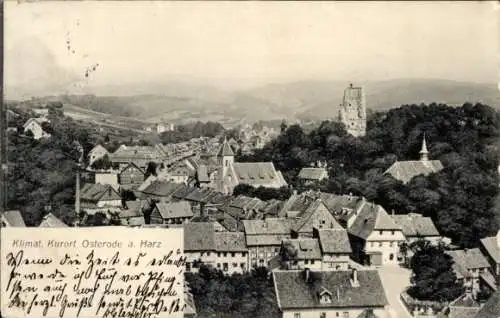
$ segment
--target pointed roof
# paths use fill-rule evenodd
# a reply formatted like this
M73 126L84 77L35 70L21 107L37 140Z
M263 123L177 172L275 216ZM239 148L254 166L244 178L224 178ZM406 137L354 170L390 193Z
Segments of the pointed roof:
M423 138L421 151L418 153L423 154L427 154L429 153L427 149L425 135L425 134L424 132Z
M234 153L226 138L224 138L224 140L223 144L218 153L217 156L234 156Z
M383 208L379 205L370 203L364 205L351 226L349 227L348 232L353 235L359 237L363 239L367 239L373 231L388 230L401 230L401 227L395 223Z

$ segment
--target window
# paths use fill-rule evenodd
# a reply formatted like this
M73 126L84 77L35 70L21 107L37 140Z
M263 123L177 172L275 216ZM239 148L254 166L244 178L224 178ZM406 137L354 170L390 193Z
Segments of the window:
M221 253L219 252L217 252L217 257L220 257Z
M210 252L207 252L207 256L210 256Z
M301 316L301 314L299 313L294 313L294 318L300 318Z
M238 264L236 263L234 263L232 264L234 268L238 267Z
M244 264L246 263L240 263L240 267L244 269L246 265Z
M277 253L279 252L279 248L274 248L274 252Z
M392 252L389 256L389 260L391 261L394 260L394 255Z
M382 247L383 246L383 242L379 242L379 247Z
M391 231L391 235L395 235L395 231Z
M343 312L343 318L349 318L349 312Z
M320 315L320 318L326 318L326 312L322 312Z
M204 252L202 252L201 251L200 256L204 256Z
M246 257L247 252L246 254L246 252L242 252L242 257Z
M309 264L309 260L306 259L304 262L305 264Z
M312 260L310 261L311 265L315 263L314 262L316 261Z
M223 255L223 257L227 257L227 252L224 252Z
M389 242L389 246L392 247L393 247L393 242Z
M231 253L231 257L235 257L235 253L233 253L235 252Z
M378 232L380 233L378 234L383 235L383 231L382 230Z
M223 263L223 271L228 271L228 263Z
M263 264L264 262L264 260L263 259L259 259L259 263Z
M325 224L327 222L325 220L321 220L321 224Z
M217 268L220 268L221 266L221 264L219 263L217 263Z

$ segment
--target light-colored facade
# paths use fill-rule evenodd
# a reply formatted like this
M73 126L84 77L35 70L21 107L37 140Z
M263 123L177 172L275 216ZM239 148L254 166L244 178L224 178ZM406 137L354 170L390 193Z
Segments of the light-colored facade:
M89 165L91 165L96 161L103 158L104 156L109 155L109 153L103 146L99 145L97 145L89 152L88 157Z
M309 308L307 309L297 309L285 310L281 313L283 318L356 318L362 314L367 308L358 309L360 308L336 308L332 309L326 308ZM373 309L373 313L379 318L392 318L388 313L388 311L384 308L377 307Z
M354 87L351 83L345 90L342 104L340 105L339 118L340 122L344 124L348 133L356 137L363 136L366 134L366 104L364 88L360 87Z
M48 122L48 121L42 118L30 118L24 125L24 130L25 132L29 131L33 134L33 138L37 140L43 138L47 138L51 136L50 134L43 130L42 125L43 122Z
M118 171L96 171L94 174L96 184L111 185L116 191L119 187L118 178Z
M400 250L400 243L405 241L405 238L400 230L374 230L368 237L366 241L365 250L364 248L366 254L375 255L380 255L381 261L381 265L395 265L399 264L398 257Z

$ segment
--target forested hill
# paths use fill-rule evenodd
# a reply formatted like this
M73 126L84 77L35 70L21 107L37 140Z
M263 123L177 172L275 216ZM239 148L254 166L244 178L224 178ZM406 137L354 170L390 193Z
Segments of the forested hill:
M433 218L442 234L451 238L461 246L476 246L480 238L496 233L499 227L499 208L494 206L498 192L499 179L498 175L499 151L496 146L500 132L500 116L493 108L480 104L465 104L461 107L431 104L427 105L405 105L385 113L375 113L368 122L367 135L360 139L346 134L343 124L326 121L309 133L305 133L301 126L295 125L287 127L278 138L253 155L239 158L237 160L262 161L272 160L290 182L296 184L295 179L300 169L319 160L327 160L331 177L320 186L321 190L336 193L350 193L362 195L397 213L417 212ZM431 159L440 159L445 169L428 177L418 176L406 185L383 173L396 160L418 160L424 132L426 137Z

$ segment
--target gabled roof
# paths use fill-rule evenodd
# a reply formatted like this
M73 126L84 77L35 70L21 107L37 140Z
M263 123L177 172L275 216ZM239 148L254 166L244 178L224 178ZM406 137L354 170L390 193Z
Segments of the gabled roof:
M97 202L103 200L103 201L114 200L121 200L120 196L112 186L107 184L97 184L87 183L81 188L80 195L81 200L91 202Z
M454 262L453 268L457 274L457 276L466 277L468 276L468 270L473 269L485 268L491 266L487 260L481 252L479 248L472 248L474 249L460 250L454 250L446 251L447 254L451 256Z
M9 210L11 211L6 211L2 213L1 218L7 227L26 227L26 225L20 211L16 210Z
M484 248L488 253L493 260L498 264L500 264L500 246L499 246L497 241L497 237L493 236L494 237L487 237L480 240Z
M231 147L225 138L223 144L217 154L218 157L225 156L233 156L234 158L234 153Z
M175 192L180 190L186 188L186 186L182 184L166 181L160 180L156 180L150 183L142 192L146 194L154 195L159 196L163 196L165 197L173 195Z
M184 224L184 251L212 251L216 250L214 223L210 222L192 222Z
M101 153L101 151L107 153L108 153L107 149L101 145L99 144L97 145L90 150L89 153L90 154L94 152L100 151Z
M296 239L289 239L283 240L283 244L291 244L297 252L297 256L296 256L298 260L303 260L308 259L319 260L322 258L321 249L318 240L315 238L300 238Z
M225 252L240 252L248 250L245 239L245 234L241 232L215 232L215 241L216 251Z
M59 219L54 215L52 213L48 213L50 214L45 215L39 227L44 228L52 228L69 227L64 222Z
M280 218L268 218L264 220L242 220L246 236L253 235L264 235L281 234L290 235L292 226L293 220L286 219Z
M499 316L500 310L500 287L488 300L479 311L475 317L476 318L496 318Z
M354 287L351 281L351 271L327 271L315 272L315 274L319 274L321 278L319 284L328 290L333 294L330 303L320 303L318 295L315 291L315 284L309 284L305 282L303 271L282 271L278 270L273 272L274 278L276 295L279 305L282 310L290 309L336 308L369 307L385 307L388 303L379 274L376 270L361 270L357 272L359 287Z
M397 225L401 226L404 235L408 237L415 236L438 236L440 235L431 218L429 217L423 217L422 215L413 213L401 215L395 215L391 217Z
M342 228L338 228L336 229L318 229L319 241L323 253L351 253L352 250L348 235L346 230Z
M299 179L312 180L319 180L325 177L325 176L327 172L325 168L302 168L299 173L298 177Z
M276 170L272 162L240 162L232 164L234 171L230 169L228 171L228 176L236 178L237 182L241 184L246 184L258 187L259 186L265 186L270 183L276 184L280 186L286 186L287 184L280 173Z
M143 211L147 208L149 207L149 203L145 200L136 200L134 201L126 201L125 204L125 208L119 212L119 217L122 218L139 217L143 217Z
M306 210L296 216L298 219L295 221L292 229L298 233L306 224L313 215L322 207L328 210L324 204L321 200L314 200L306 209ZM331 224L325 224L330 228L337 228L342 229L342 226L331 216Z
M140 171L143 174L145 174L145 171L136 164L134 162L130 162L129 164L122 169L120 169L122 170L118 173L121 174L127 170L132 169L130 168L135 168L135 169Z
M396 179L402 181L403 183L407 183L414 177L422 174L425 176L429 175L429 174L438 172L444 168L442 164L439 160L429 160L427 161L397 161L390 166L385 172L385 173L389 174Z
M401 227L395 223L383 208L379 205L370 203L364 205L361 210L356 217L353 223L348 229L349 233L360 238L365 239L374 231L387 230L401 230Z
M188 202L184 201L177 202L160 202L156 203L155 209L158 211L163 219L167 219L185 217L191 217L194 215L192 211L191 206Z
M40 117L32 117L27 120L23 126L26 130L26 128L29 124L33 122L41 126L42 123L47 122L48 122L48 120L44 118Z

